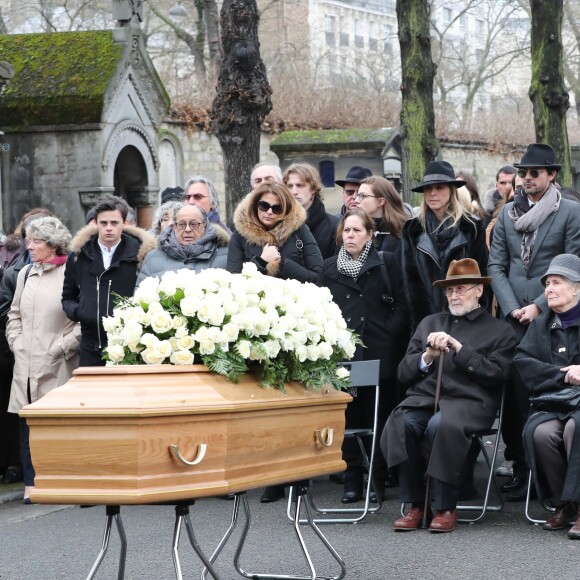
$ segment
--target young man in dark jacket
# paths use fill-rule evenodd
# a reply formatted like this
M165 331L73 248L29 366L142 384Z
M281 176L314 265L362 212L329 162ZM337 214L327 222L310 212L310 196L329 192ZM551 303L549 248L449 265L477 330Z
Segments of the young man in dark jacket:
M102 318L112 314L115 303L114 294L132 297L139 267L146 253L155 247L156 243L154 238L143 230L126 225L127 221L128 206L123 199L112 196L105 196L95 205L96 225L90 224L81 229L76 235L71 244L72 254L67 263L62 298L63 308L70 320L81 323L80 366L103 366L105 362L102 357L103 350L107 344L107 337L102 324Z

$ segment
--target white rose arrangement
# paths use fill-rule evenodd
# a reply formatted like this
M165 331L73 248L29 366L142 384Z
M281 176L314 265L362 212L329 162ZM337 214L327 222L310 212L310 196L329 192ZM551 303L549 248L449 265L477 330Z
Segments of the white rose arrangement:
M241 274L232 274L224 270L207 269L197 273L187 269L165 273L161 278L149 277L142 282L131 299L119 297L113 315L102 320L108 336L108 346L105 350L106 364L163 364L188 365L201 362L215 372L224 375L233 382L237 382L243 373L252 372L258 375L262 384L283 390L285 381L300 381L307 387L319 388L327 383L338 389L348 387L349 372L339 363L352 357L360 340L347 326L328 289L292 280L282 280L261 274L253 264L246 263Z

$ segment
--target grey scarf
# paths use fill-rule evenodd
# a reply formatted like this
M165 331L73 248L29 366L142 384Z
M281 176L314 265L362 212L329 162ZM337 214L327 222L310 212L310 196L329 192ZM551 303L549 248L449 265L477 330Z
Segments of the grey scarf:
M217 243L217 233L210 223L207 223L204 235L193 243L183 245L178 242L173 227L166 228L159 236L159 246L161 250L171 258L186 263L198 260L209 259L215 250Z
M529 268L537 232L537 230L547 218L551 214L558 211L561 199L561 194L552 183L538 203L525 212L523 205L515 200L512 208L508 211L508 215L514 225L515 230L522 233L521 252L521 256L525 270Z

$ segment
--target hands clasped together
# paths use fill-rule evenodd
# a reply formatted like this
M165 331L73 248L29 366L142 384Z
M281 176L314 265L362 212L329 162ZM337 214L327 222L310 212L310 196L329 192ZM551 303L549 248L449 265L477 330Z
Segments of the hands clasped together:
M431 361L440 356L441 352L449 352L450 348L457 352L461 351L462 344L450 335L444 332L431 332L427 338L427 347L423 357L426 364L430 364Z

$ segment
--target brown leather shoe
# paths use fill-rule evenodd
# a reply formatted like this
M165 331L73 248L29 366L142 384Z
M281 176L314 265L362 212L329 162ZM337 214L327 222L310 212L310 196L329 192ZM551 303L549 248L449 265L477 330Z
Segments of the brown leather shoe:
M578 516L572 528L568 531L567 535L569 539L573 539L576 540L580 539L580 516Z
M431 532L452 532L455 528L458 518L458 510L437 510L429 528Z
M424 511L422 507L412 506L405 514L404 516L400 518L395 521L393 527L395 531L412 531L416 530L420 527L423 516Z
M569 522L574 519L575 519L577 511L577 505L571 502L567 502L557 508L553 516L546 521L542 526L544 530L554 531L563 529L568 526Z

